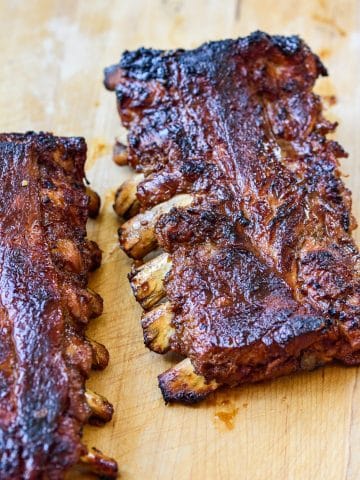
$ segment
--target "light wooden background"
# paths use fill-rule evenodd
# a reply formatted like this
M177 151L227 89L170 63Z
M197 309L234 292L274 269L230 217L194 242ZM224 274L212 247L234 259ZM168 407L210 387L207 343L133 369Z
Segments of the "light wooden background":
M341 121L336 135L352 156L344 162L343 170L350 175L347 182L353 190L354 209L360 219L360 135L360 4L355 0L338 1L334 0L155 0L41 1L1 0L0 7L0 131L49 130L58 134L86 136L89 147L88 175L104 200L100 219L90 225L90 233L104 251L103 266L93 279L92 285L105 299L105 314L92 323L89 334L107 345L111 354L111 364L105 372L94 374L89 382L92 388L108 397L116 407L115 419L103 429L86 428L85 437L87 442L116 457L124 480L266 480L358 480L360 476L360 386L357 369L332 367L264 384L219 393L198 407L164 406L155 377L171 364L173 360L152 354L144 348L139 323L140 309L132 298L126 277L130 263L117 247L117 222L111 207L114 188L131 173L113 165L110 156L111 144L119 129L114 95L105 91L102 85L102 68L117 61L123 49L132 49L143 45L163 48L194 47L206 40L246 35L256 29L285 34L299 33L323 59L332 76L318 83L318 90L325 95L336 95L338 101L328 112L329 117Z

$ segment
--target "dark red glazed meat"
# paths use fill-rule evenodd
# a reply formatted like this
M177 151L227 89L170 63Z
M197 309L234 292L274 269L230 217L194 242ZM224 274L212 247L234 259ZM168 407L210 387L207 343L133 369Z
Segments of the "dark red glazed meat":
M194 402L221 385L235 385L262 380L321 365L335 359L349 365L360 363L359 288L359 252L351 236L356 223L351 213L351 196L340 177L339 158L347 156L341 146L325 136L337 127L323 117L321 99L311 91L318 76L328 74L318 58L299 37L282 37L256 32L245 38L208 43L192 51L163 51L144 49L124 53L119 63L105 70L105 86L116 93L122 124L128 129L127 161L138 174L118 190L115 202L116 213L130 218L120 229L120 244L130 256L139 260L156 247L161 247L165 253L143 265L137 263L130 277L136 297L147 311L143 319L145 342L150 348L161 353L170 349L190 358L160 376L160 386L166 401ZM124 151L118 143L115 150L117 163L123 164Z
M85 389L85 381L92 368L104 368L109 360L105 347L85 337L85 330L88 320L102 313L102 298L87 288L89 272L100 265L101 253L96 244L86 239L86 223L91 202L83 184L86 147L84 139L55 137L50 134L30 132L26 134L0 134L0 475L0 479L62 479L69 468L79 463L85 469L106 459L110 479L116 477L116 462L88 450L81 442L83 425L89 420L97 423L111 419L112 407L105 399ZM98 411L93 407L96 400L100 401ZM92 199L97 196L89 191Z

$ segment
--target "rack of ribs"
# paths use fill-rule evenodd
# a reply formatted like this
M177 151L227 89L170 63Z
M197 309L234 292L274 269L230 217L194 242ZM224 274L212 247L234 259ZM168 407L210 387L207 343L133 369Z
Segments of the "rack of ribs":
M105 87L115 91L122 124L128 129L128 147L117 142L114 148L114 160L120 165L128 163L137 173L117 191L114 208L126 220L119 229L122 249L136 261L129 277L135 296L145 310L142 320L145 344L153 351L163 353L172 350L184 356L184 360L158 377L165 402L194 403L221 386L233 386L270 379L302 370L309 370L334 360L350 366L360 364L359 285L359 252L351 236L356 223L351 213L351 195L341 179L338 159L347 155L340 145L326 136L337 127L323 117L321 100L312 90L317 77L328 74L319 59L299 37L270 36L259 31L245 38L207 43L194 50L161 51L143 48L123 54L120 63L105 69ZM160 256L146 256L160 248Z
M86 239L86 222L89 215L95 217L100 203L97 195L83 185L86 144L83 138L60 138L50 134L29 132L25 134L0 134L0 396L0 479L62 479L72 466L107 478L116 478L117 468L116 462L95 449L87 449L81 442L83 425L88 421L99 425L111 419L113 408L105 398L84 388L91 368L102 369L108 364L108 352L104 346L86 337L85 330L89 320L100 315L102 311L102 298L87 287L89 273L100 265L101 253L96 244Z

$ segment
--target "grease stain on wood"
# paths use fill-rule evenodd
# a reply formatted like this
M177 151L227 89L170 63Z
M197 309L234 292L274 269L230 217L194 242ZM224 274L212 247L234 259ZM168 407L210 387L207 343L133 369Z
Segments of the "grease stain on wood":
M220 410L215 411L214 415L215 419L215 424L216 426L219 420L224 428L225 427L228 430L233 430L235 426L235 418L239 411L239 407L237 407L228 400L223 400L220 404Z
M342 37L346 37L347 36L347 32L340 26L338 24L332 17L329 17L315 13L311 16L316 22L320 23L329 27Z
M105 140L101 138L95 138L89 142L89 150L86 165L87 170L91 169L99 158L110 153L112 150L112 146Z
M330 48L325 47L320 50L318 54L321 59L324 60L328 59L332 54L332 52Z

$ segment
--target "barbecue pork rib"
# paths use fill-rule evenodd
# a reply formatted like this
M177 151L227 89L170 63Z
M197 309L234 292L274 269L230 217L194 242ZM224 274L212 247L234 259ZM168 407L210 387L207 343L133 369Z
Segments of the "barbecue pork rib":
M318 58L299 37L270 36L260 31L245 38L207 43L195 50L164 51L145 49L124 53L119 64L105 69L105 87L116 92L118 108L123 125L128 129L128 148L118 142L114 149L114 160L121 165L128 162L138 173L118 189L114 205L116 212L128 220L120 227L120 244L127 254L138 260L159 246L163 254L144 263L137 261L129 278L135 295L146 311L142 321L145 343L151 349L160 353L172 350L188 358L158 377L164 400L192 403L200 400L221 385L231 386L273 378L300 370L309 370L335 359L350 366L360 364L359 287L359 252L350 234L357 224L351 214L351 196L341 180L338 159L347 156L340 145L325 136L337 127L323 117L321 99L311 91L318 76L328 74Z
M100 315L102 311L102 298L87 288L89 272L100 266L101 253L96 244L86 239L86 222L89 214L95 216L98 203L98 196L83 186L86 145L83 138L61 138L45 133L29 132L25 134L0 134L0 465L0 478L24 480L46 479L53 480L63 479L69 468L77 464L80 469L91 471L107 478L115 478L117 469L115 462L94 449L89 450L81 443L82 427L88 420L96 424L108 421L112 415L112 406L103 397L85 389L85 381L92 367L102 369L108 364L108 353L104 346L85 337L85 330L89 319Z

